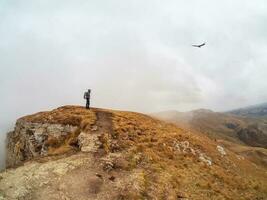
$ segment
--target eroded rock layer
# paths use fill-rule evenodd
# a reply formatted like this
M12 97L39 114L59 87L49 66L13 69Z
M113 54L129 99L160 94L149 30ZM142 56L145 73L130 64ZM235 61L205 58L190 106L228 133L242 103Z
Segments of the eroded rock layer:
M35 158L36 157L45 156L49 154L49 147L55 147L65 142L66 139L70 137L70 135L74 133L78 130L77 126L57 124L41 123L33 123L22 120L18 120L15 127L14 131L8 133L7 140L7 158L6 163L7 167L11 167L19 164L24 161Z

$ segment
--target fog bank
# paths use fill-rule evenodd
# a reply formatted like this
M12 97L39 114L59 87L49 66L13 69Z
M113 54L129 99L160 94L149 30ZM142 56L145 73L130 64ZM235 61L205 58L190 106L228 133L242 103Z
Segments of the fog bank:
M226 110L267 101L266 81L267 73L267 30L266 26L267 14L267 5L265 0L249 0L224 1L204 0L200 1L192 0L173 0L167 1L153 0L119 1L62 0L54 1L50 0L40 1L2 0L0 4L0 91L1 95L0 114L1 144L3 144L3 137L9 127L18 117L67 104L83 104L82 94L88 88L92 89L92 106L146 112L154 112L166 110L175 110L184 111L199 108L209 108L217 111ZM206 42L206 46L199 49L190 45ZM3 156L4 145L1 145L1 160Z

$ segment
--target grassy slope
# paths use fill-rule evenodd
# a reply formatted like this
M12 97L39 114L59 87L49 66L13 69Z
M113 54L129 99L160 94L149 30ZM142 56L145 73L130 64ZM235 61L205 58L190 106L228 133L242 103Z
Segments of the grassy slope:
M129 184L118 194L120 199L164 199L175 199L185 197L192 199L263 199L267 197L267 184L266 169L256 166L246 159L241 159L238 155L227 149L227 155L223 156L217 151L216 147L218 143L201 134L196 134L178 127L173 124L166 123L148 116L139 113L115 111L111 110L101 110L112 114L113 130L100 140L107 156L110 153L119 153L121 158L117 165L123 173L129 173L129 177L135 177L128 180ZM85 130L92 126L97 119L95 113L100 109L95 109L88 111L80 107L72 106L67 106L48 112L44 112L22 118L24 120L35 122L59 123L76 125L80 127L80 130ZM58 144L51 147L51 155L55 152L58 154L66 153L70 149L65 146L71 146L69 143L77 138L78 132L71 137ZM213 161L211 166L200 160L200 153ZM186 141L190 144L186 148L178 150L176 144L182 144ZM60 148L66 149L63 151L59 151Z
M253 164L246 160L239 160L236 154L229 151L227 157L221 157L216 148L217 143L204 136L192 133L176 127L172 124L167 124L137 113L119 112L114 112L114 119L115 131L119 133L121 137L126 135L128 139L121 143L131 146L129 149L130 157L141 153L144 161L143 167L141 161L139 165L132 165L139 168L145 169L146 187L144 195L150 196L155 193L158 196L170 195L168 192L175 194L182 192L189 194L194 199L222 198L229 199L246 199L253 198L261 189L266 188L264 181L266 182L266 175L263 169L257 171ZM174 141L188 141L193 149L199 149L207 155L212 158L214 164L210 167L199 161L198 157L188 153L178 153L173 146ZM262 182L256 179L263 176Z
M205 134L214 139L222 139L230 141L239 144L246 144L250 146L259 146L263 147L266 145L264 141L266 137L267 123L267 119L261 118L250 118L224 113L214 112L201 109L189 112L185 112L169 111L153 114L153 116L163 120L177 124L178 126L182 126L187 128L192 129ZM256 131L251 127L257 127L257 131L261 134L253 137L245 140L238 135L238 132L241 131L245 134L245 130ZM260 135L263 139L262 140L258 138Z

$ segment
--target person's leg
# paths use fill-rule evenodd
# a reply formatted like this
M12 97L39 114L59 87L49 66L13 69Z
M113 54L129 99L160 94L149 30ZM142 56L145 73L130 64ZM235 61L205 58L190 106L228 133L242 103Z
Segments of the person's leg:
M86 99L86 109L89 109L89 99Z

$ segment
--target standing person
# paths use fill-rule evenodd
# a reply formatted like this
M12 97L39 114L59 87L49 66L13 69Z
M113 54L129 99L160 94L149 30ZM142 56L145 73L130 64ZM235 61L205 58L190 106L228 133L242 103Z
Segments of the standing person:
M84 93L84 99L86 99L86 109L90 109L90 97L91 89L88 89L88 91Z

